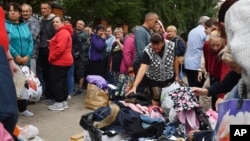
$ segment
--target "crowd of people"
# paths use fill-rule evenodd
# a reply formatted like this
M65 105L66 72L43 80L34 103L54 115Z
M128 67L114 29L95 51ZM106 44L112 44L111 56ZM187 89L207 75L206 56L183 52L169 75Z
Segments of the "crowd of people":
M41 12L42 16L39 20L32 17L32 7L28 4L19 5L16 3L10 3L6 9L7 15L0 6L0 33L1 37L0 42L0 69L0 92L0 121L8 132L15 138L13 131L16 125L18 119L18 115L27 116L35 116L32 112L27 110L28 100L17 100L12 75L18 71L20 71L18 66L23 65L29 66L32 71L37 75L43 87L43 94L40 100L48 100L48 109L52 111L56 110L61 111L69 108L67 101L74 95L83 94L83 88L87 83L85 79L87 75L100 75L109 83L117 86L120 74L127 75L132 72L135 76L133 86L124 96L140 93L146 94L150 99L152 105L161 107L161 96L162 88L170 86L173 82L181 82L185 73L187 78L187 82L193 93L199 98L204 112L211 108L215 111L219 112L216 105L222 101L234 98L239 98L242 91L242 85L246 86L248 94L250 81L248 74L250 68L246 61L249 53L247 48L250 31L247 30L249 15L248 10L243 8L246 21L242 21L236 14L244 14L237 10L239 4L245 7L250 4L246 0L227 0L220 8L218 15L218 19L214 17L202 16L198 21L198 25L191 30L188 35L187 41L184 41L178 34L177 26L171 25L164 27L156 12L148 12L145 16L143 24L134 26L130 32L126 34L122 27L117 27L107 26L100 24L93 28L86 26L82 19L77 20L74 28L70 20L52 13L50 4L46 2L41 3Z

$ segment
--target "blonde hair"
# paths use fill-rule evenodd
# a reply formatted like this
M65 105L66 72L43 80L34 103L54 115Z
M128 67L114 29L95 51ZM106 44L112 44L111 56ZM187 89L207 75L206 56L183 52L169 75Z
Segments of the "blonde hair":
M222 39L220 32L217 30L213 30L215 31L212 31L209 37L209 41L219 39L221 41L222 45L222 47L224 47L226 43L226 41L223 37Z
M169 31L167 30L172 30L176 32L177 32L177 28L173 25L169 25L166 30Z
M220 33L218 30L213 30L215 31L212 31L209 37L210 40L216 38L221 38Z
M120 27L118 27L114 29L114 33L119 33L117 32L123 33L123 29Z
M219 52L219 55L223 61L228 62L229 63L234 62L233 57L233 56L230 49L226 46Z

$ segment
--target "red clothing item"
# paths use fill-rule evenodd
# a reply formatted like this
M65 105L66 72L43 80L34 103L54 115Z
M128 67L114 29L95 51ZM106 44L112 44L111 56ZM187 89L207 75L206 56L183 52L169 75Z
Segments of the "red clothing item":
M7 52L9 47L9 42L6 30L5 23L5 14L3 9L0 5L0 37L1 37L0 41L0 45L4 48L5 52Z
M49 42L49 61L52 65L63 66L70 66L73 64L72 47L72 38L73 30L72 25L66 25L58 29L57 33L54 36Z
M230 67L219 58L218 53L221 51L215 52L210 48L209 41L206 41L204 44L203 49L205 61L205 67L207 71L211 76L215 78L221 82L229 71L230 71ZM224 94L222 95L218 95L218 97L223 97L224 95Z

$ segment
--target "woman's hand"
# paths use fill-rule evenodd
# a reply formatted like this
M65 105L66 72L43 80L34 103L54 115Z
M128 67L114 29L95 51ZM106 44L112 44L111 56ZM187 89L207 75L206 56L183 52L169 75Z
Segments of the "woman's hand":
M203 78L203 74L200 70L198 73L198 79L197 77L199 83L200 82L201 82Z
M29 60L29 58L30 57L26 56L22 58L23 60L23 65L27 64Z
M18 65L15 65L17 64L13 61L15 60L10 60L9 63L10 69L13 76L15 74L13 73L20 71L20 67L19 69Z
M136 87L132 87L125 95L125 97L131 94L136 94Z
M15 59L16 63L22 65L23 63L23 58L22 57L18 55L18 56L15 57Z
M175 78L175 82L179 82L178 83L181 81L179 77L180 76L176 76Z
M191 91L197 96L203 96L208 95L208 90L206 88L192 87L191 86Z

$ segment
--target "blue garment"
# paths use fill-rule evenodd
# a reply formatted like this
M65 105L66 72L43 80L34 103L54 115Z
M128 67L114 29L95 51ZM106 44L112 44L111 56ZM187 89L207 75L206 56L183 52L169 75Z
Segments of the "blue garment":
M206 35L204 31L205 29L203 25L199 25L193 29L189 32L188 37L187 46L184 60L185 68L185 69L192 70L198 70L201 66L201 57L203 53L203 46L207 36Z
M110 52L112 48L112 46L116 39L114 35L109 35L111 36L107 37L105 41L107 46L106 49L106 53L110 53Z
M149 30L142 26L135 32L135 40L134 38L136 53L134 62L137 63L139 63L140 65L143 56L143 52L145 48L150 42L151 35Z
M1 121L4 125L6 130L11 134L12 134L15 126L17 122L18 117L17 102L16 92L10 69L6 55L6 54L2 46L0 44L0 94L0 123Z
M171 40L171 41L175 43L175 49L174 47L175 55L178 56L184 56L186 48L186 46L183 40L179 37L176 37Z
M105 52L106 45L105 40L100 37L95 33L91 38L90 41L91 45L89 51L89 60L92 61L98 61L103 60L103 56Z
M74 64L69 68L67 77L68 87L68 95L72 96L71 95L73 94L74 84Z
M155 123L166 122L161 118L151 118L148 116L142 114L141 113L140 118L142 122L142 127L145 129L151 126L151 124Z
M14 58L19 55L22 57L26 56L31 57L33 52L33 48L34 44L33 43L33 39L30 30L27 25L23 22L17 23L12 23L11 21L7 20L6 21L6 28L8 35L10 43L9 49L11 54Z
M225 100L238 99L239 97L238 88L239 84L238 84L235 86L234 87L230 92L228 92Z

